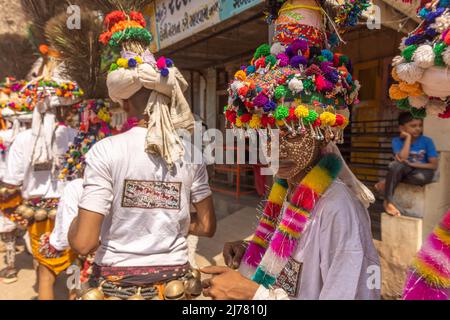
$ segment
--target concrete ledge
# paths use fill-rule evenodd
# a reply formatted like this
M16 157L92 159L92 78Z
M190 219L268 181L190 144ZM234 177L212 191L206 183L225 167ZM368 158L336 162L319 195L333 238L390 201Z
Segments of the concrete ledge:
M382 212L381 221L382 241L374 241L376 247L378 251L380 258L382 274L382 287L381 294L384 299L397 299L401 298L403 288L406 276L407 269L416 253L420 249L422 242L422 219L403 216L394 217Z
M411 217L420 218L424 217L425 208L426 186L419 186L402 183L400 183L395 190L394 195L394 200L398 205L404 209L406 215Z

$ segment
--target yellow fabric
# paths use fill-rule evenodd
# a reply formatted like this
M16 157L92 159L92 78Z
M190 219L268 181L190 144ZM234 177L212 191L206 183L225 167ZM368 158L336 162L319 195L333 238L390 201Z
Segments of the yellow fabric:
M22 198L20 194L19 194L17 195L16 195L10 199L4 202L1 202L0 205L0 210L4 211L10 209L8 210L13 210L19 206L22 202Z
M41 265L43 265L53 272L56 275L58 275L69 267L75 260L77 256L70 250L66 250L60 257L56 258L46 258L39 253L39 247L40 237L44 234L48 232L49 233L53 230L54 226L54 220L50 219L46 219L45 221L37 222L33 223L28 229L29 233L33 256Z

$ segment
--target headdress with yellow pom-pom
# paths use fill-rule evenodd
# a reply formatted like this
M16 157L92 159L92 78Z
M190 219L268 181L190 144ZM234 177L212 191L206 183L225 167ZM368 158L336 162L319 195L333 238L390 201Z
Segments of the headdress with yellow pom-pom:
M79 109L81 116L80 130L73 142L69 144L69 148L65 155L65 159L59 177L62 180L73 180L81 177L84 170L86 154L95 143L104 138L112 135L113 129L111 126L111 121L110 106L102 100L88 100L90 101L85 101L79 105Z

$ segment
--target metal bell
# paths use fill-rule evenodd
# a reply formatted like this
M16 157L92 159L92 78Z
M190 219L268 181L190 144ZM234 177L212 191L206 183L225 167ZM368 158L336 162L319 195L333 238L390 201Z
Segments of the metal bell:
M104 295L103 291L99 288L92 288L82 295L81 299L84 300L104 300Z
M0 195L4 195L2 196L6 195L7 191L7 188L6 187L2 187L1 189L0 187Z
M202 292L202 286L201 281L198 277L198 279L194 278L190 278L184 282L185 290L188 295L195 297L200 296Z
M47 211L43 209L37 209L34 215L35 220L39 222L42 221L46 220L48 216Z
M57 212L57 209L51 209L48 213L48 218L52 220L55 220Z
M173 280L167 284L164 290L164 296L166 300L186 300L184 283L181 281L177 280Z
M30 207L25 207L25 208L21 215L22 215L22 217L26 219L30 219L34 217L35 213L34 209Z
M6 194L11 195L15 195L13 194L17 193L17 189L15 188L7 188L6 193Z
M193 269L191 272L193 278L197 279L201 279L201 272L197 269Z
M17 207L15 211L15 213L19 215L23 215L24 211L28 208L26 205L21 205Z
M141 294L141 288L139 288L137 293L134 295L128 298L127 300L145 300L145 299Z

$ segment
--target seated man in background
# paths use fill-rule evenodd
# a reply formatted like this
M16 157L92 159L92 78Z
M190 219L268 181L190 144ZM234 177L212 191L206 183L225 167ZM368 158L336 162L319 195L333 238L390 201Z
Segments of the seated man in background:
M399 115L399 122L400 136L393 139L392 144L392 149L396 160L389 165L389 170L387 174L385 182L380 182L375 187L380 191L384 189L385 200L384 207L387 213L396 216L401 215L402 208L395 204L393 198L395 189L400 182L409 184L422 186L431 183L438 166L438 155L432 139L423 135L423 120L414 118L409 112L404 112Z

